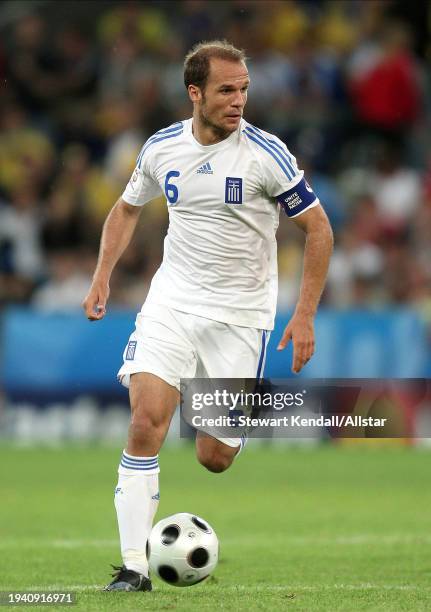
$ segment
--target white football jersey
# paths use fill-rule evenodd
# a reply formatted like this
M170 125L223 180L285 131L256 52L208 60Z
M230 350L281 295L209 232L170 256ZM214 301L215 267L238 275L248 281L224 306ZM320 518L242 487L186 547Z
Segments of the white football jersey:
M159 131L146 142L138 158L135 170L122 196L123 201L140 207L162 193L166 195L169 212L169 228L165 239L163 261L152 281L146 303L167 305L172 308L230 324L269 330L273 328L276 307L278 282L276 234L281 203L289 216L296 216L319 202L298 168L295 160L282 141L242 120L238 129L222 142L205 146L196 141L192 132L192 118Z

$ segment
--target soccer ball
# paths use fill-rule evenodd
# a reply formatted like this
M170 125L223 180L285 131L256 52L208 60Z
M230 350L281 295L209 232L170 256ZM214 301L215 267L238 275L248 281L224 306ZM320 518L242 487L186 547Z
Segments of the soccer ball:
M152 571L163 580L171 585L181 587L194 585L206 579L215 568L218 562L219 546L218 539L212 527L203 519L195 515L187 513L177 513L161 520L152 529L149 540L149 564Z

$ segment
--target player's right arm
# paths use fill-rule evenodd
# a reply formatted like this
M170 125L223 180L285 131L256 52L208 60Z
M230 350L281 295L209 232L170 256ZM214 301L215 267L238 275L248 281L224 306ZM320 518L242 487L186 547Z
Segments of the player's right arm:
M106 306L109 296L109 282L113 269L124 251L129 244L135 229L142 207L130 205L120 197L111 210L104 224L101 239L98 260L91 287L82 305L89 320L99 320L103 318L106 312Z
M106 305L109 295L109 283L112 272L121 255L129 244L137 224L138 219L143 206L162 193L158 183L154 178L149 162L149 157L147 151L149 145L145 145L138 157L137 164L123 194L112 208L104 224L99 252L98 261L89 292L82 304L88 319L92 321L102 319L106 312Z

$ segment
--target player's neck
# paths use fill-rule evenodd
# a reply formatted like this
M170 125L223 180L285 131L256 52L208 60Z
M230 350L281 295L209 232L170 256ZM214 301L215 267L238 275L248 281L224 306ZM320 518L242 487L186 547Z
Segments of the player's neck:
M212 145L220 142L224 140L229 137L232 133L221 129L216 126L208 124L203 123L197 115L193 115L192 128L192 132L194 137L198 143L204 146Z

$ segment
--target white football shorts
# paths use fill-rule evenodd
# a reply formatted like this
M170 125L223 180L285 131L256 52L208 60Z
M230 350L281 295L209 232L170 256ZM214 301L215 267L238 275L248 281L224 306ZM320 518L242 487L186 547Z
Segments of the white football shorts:
M239 378L260 379L263 375L267 346L270 335L270 331L227 324L160 305L145 304L143 310L137 315L135 331L131 335L123 354L123 364L118 373L118 380L128 389L131 374L145 372L153 374L180 390L180 378ZM240 438L218 438L227 445L235 447L240 444Z

